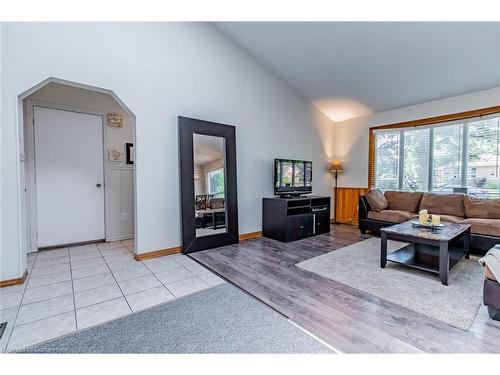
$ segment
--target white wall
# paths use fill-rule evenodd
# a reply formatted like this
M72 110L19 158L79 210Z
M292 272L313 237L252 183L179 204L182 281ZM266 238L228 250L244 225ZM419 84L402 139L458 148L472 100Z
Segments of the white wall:
M314 161L313 189L315 194L330 194L332 182L327 166L332 154L332 123L293 89L263 67L209 23L9 23L3 25L2 46L4 57L2 91L2 244L2 280L19 276L20 260L19 210L18 141L17 130L20 118L17 100L19 94L51 76L113 90L136 116L137 230L137 248L140 253L176 246L181 243L177 116L181 115L236 125L240 234L261 230L261 197L272 195L272 167L274 157L310 159Z
M77 110L103 113L105 123L104 127L106 143L105 150L118 149L123 153L124 157L123 161L110 161L107 152L104 156L106 180L105 188L106 200L106 240L113 240L125 239L133 237L134 229L133 174L134 166L125 163L125 143L134 143L134 136L135 120L132 114L128 113L111 95L61 84L51 82L33 93L26 98L26 110L27 118L32 118L32 101L41 102L47 105L65 106ZM123 128L118 128L107 126L106 113L118 113L124 118ZM28 160L27 169L31 167L29 161L29 147L24 151ZM27 181L34 186L34 182L28 170ZM37 251L34 247L31 251ZM124 220L123 214L127 215Z
M370 127L390 124L436 116L450 114L500 105L500 87L442 99L416 105L356 118L334 124L333 144L335 157L341 160L345 171L339 178L339 185L347 187L366 187L368 183L368 151L369 131Z

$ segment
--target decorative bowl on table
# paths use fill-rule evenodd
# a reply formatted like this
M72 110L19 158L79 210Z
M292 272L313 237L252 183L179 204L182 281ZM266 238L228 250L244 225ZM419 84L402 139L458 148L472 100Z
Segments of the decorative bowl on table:
M436 229L436 230L444 227L444 224L442 223L436 225L434 224L430 221L429 220L427 224L421 224L418 220L415 220L411 221L413 227L427 228L430 229Z

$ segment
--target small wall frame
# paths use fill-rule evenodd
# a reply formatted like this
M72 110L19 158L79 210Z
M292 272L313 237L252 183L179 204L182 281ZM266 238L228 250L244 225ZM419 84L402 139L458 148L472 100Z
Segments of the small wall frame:
M132 143L127 143L125 144L126 152L126 164L134 164L135 156L134 144Z
M108 126L118 128L122 128L124 124L124 121L123 116L117 113L108 113L107 116Z
M108 152L108 160L111 162L123 162L124 158L123 151L121 151L117 149L109 149Z

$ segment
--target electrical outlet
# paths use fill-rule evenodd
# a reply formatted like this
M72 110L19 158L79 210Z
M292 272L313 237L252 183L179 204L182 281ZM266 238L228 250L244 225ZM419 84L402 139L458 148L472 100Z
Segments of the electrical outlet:
M122 221L127 221L128 219L128 213L122 213Z

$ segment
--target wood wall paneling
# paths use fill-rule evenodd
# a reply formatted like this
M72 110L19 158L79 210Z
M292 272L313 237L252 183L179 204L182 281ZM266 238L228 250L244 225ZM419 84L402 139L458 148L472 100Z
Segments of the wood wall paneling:
M337 202L336 221L341 223L354 225L358 225L358 199L360 195L365 193L369 188L353 187L339 187L336 194Z

